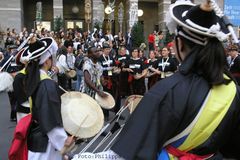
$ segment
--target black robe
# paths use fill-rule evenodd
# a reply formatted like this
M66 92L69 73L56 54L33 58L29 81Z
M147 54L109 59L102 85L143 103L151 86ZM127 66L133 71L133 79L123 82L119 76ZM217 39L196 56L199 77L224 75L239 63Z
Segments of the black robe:
M111 149L126 160L152 160L156 159L164 144L167 140L175 136L185 129L193 120L197 114L205 98L211 87L199 74L193 72L192 68L195 56L191 54L184 63L180 67L178 72L172 76L160 81L147 92L131 116L128 121L116 142ZM235 151L240 150L240 138L230 139L232 135L237 135L240 130L240 109L239 88L235 97L228 111L220 124L207 141L189 152L200 155L203 155L215 153L221 150L223 154L225 153L224 148L235 148ZM240 158L239 153L235 152L238 159ZM231 143L235 143L236 146L230 146ZM214 155L212 159L217 158Z
M30 108L22 106L21 104L29 100L28 99L28 98L25 91L24 90L24 84L25 74L21 73L19 73L15 76L13 84L14 94L16 98L17 103L16 110L17 112L26 113L30 113Z
M56 82L50 79L46 79L41 81L37 90L32 97L33 105L32 109L33 123L31 128L30 131L28 139L28 146L29 150L36 152L45 152L47 148L48 140L47 133L56 127L62 127L61 106L60 91L58 87Z

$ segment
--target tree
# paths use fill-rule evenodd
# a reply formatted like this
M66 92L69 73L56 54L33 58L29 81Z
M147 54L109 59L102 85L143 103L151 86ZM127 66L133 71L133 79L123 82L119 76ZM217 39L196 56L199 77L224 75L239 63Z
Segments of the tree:
M63 20L61 16L59 17L57 16L54 20L54 30L55 32L59 32L61 28L62 30L63 27Z
M133 44L133 48L137 48L140 47L141 43L145 43L144 33L143 29L143 25L139 22L137 24L136 22L132 28L131 37L132 35Z
M170 42L172 42L174 38L174 34L170 34L169 29L168 31L167 29L166 34L164 41L165 46L166 45Z

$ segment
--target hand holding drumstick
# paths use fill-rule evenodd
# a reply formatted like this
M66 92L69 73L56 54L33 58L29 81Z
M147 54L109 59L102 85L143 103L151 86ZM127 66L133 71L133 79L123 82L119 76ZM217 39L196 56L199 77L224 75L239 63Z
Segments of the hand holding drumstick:
M65 141L65 143L63 149L60 151L62 155L63 155L68 152L72 150L75 144L75 142L77 138L77 137L74 136L77 135L78 131L79 132L82 125L86 120L88 116L87 114L81 123L79 128L75 134L71 136L68 137Z

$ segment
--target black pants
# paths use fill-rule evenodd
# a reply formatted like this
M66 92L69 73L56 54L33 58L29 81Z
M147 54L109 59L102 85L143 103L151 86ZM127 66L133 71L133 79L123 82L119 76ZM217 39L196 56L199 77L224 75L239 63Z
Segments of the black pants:
M11 119L12 120L16 119L16 99L14 95L14 92L10 92L8 93L11 106L10 120Z

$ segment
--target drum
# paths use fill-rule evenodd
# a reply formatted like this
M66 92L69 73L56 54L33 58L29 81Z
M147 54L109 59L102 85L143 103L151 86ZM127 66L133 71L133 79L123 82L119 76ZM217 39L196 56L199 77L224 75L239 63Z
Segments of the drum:
M139 103L143 97L142 95L132 95L128 97L125 101L125 106L128 105L128 108L130 112L130 114L134 111Z
M115 101L113 97L110 93L106 92L103 93L108 94L106 95L108 96L103 98L96 93L95 98L95 99L100 106L105 109L112 109L115 105Z
M74 70L69 70L71 71L66 71L65 73L68 78L71 79L75 78L76 76L76 71Z
M81 138L89 138L94 136L100 131L103 126L104 122L104 116L101 108L95 100L86 94L80 92L76 92L72 91L74 92L68 92L62 95L61 98L62 103L61 104L61 112L63 123L64 129L70 134L76 137Z

